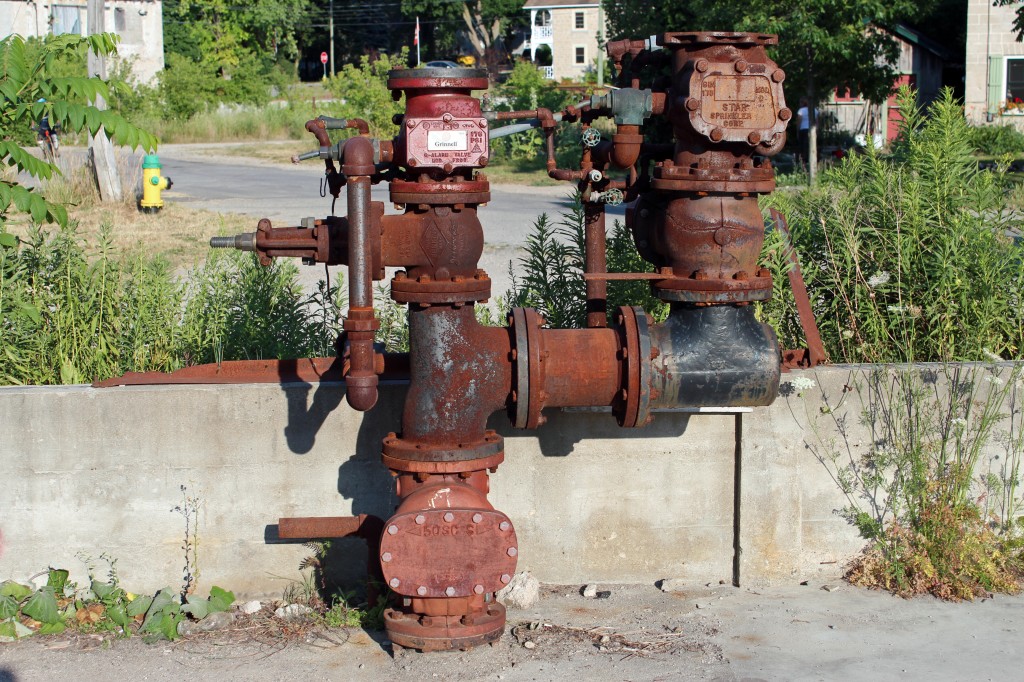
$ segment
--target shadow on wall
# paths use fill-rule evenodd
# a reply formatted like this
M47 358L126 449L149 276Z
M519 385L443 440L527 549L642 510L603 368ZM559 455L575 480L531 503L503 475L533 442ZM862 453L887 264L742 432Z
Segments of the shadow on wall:
M381 442L390 431L400 431L405 396L404 381L382 382L378 403L373 411L361 417L354 452L339 451L335 454L340 462L336 485L341 498L351 501L351 515L367 514L387 519L397 506L394 479L381 461ZM691 415L684 413L659 413L652 424L640 429L624 429L618 426L610 412L567 412L552 408L545 413L549 421L536 431L514 429L503 411L493 413L488 425L508 437L535 437L545 457L563 457L572 454L582 439L613 439L623 442L623 450L628 440L658 438L675 439L686 433ZM322 428L335 410L346 410L344 382L328 381L315 385L308 383L282 383L281 388L287 404L288 421L283 431L290 451L299 457L312 451ZM332 539L323 563L331 568L327 579L342 585L351 585L365 579L367 551L364 541L354 538ZM277 524L265 527L265 543L270 544L297 543L302 541L279 538ZM322 516L347 515L339 510L323 509ZM322 484L313 480L309 486Z

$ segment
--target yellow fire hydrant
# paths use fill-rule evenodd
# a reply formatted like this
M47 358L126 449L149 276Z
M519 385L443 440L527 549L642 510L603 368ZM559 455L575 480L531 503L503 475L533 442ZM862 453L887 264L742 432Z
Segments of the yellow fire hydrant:
M143 161L143 194L139 207L145 212L154 213L160 210L164 205L161 195L163 190L170 189L173 183L170 178L161 176L161 167L158 156L154 154L147 154Z

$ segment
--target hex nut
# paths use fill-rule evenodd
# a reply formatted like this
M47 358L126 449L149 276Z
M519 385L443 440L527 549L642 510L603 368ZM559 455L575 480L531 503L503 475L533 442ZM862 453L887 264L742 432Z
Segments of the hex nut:
M423 596L427 594L428 589L424 586L419 586L417 589L417 593L419 596Z
M388 533L391 535L396 535L399 531L399 529L397 525L391 524L388 528Z
M508 521L502 521L499 525L499 529L503 531L506 531L510 529L511 525Z
M417 515L415 518L415 523L418 525L422 525L426 522L425 516L421 514L422 515Z
M482 514L477 513L473 515L472 519L473 523L477 523L478 524L482 522L483 518Z
M389 552L384 552L381 557L382 562L388 562L392 561L393 557L391 553Z
M389 581L389 585L393 588L397 588L400 586L401 582L398 578L393 578Z
M509 557L516 557L518 553L518 551L516 547L512 547L508 548L507 553Z
M453 513L449 512L446 512L443 517L444 521L450 523L454 521L455 517Z
M456 593L456 591L454 587L450 586L446 588L445 593L448 597L454 597Z

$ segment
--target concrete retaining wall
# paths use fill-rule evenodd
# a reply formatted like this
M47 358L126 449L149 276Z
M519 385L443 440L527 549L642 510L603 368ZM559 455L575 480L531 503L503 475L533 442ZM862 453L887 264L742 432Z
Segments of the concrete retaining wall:
M217 584L246 595L278 594L294 578L307 547L275 541L276 519L285 516L324 516L366 513L388 516L394 505L391 477L379 461L380 438L397 427L405 388L385 385L377 408L365 416L346 407L342 385L286 385L126 387L102 390L79 386L0 389L3 435L0 441L0 578L22 579L49 566L68 568L81 579L85 565L79 557L114 556L124 584L139 590L181 584L186 520L178 508L186 496L198 501L198 562L201 590ZM829 573L863 545L854 529L833 512L846 502L827 470L814 456L821 438L812 432L835 430L835 420L822 418L823 395L834 405L858 368L836 367L784 375L784 383L800 375L814 380L818 387L779 398L773 406L744 413L710 414L662 413L645 429L622 431L608 414L549 411L549 422L535 433L512 430L503 414L492 417L492 425L506 437L506 461L492 478L492 502L514 520L520 541L520 565L547 583L648 582L671 576L699 582L739 579L745 584L765 584ZM356 574L365 564L365 552L358 542L336 542L333 560ZM856 423L860 407L850 402L846 441L865 448L871 441Z

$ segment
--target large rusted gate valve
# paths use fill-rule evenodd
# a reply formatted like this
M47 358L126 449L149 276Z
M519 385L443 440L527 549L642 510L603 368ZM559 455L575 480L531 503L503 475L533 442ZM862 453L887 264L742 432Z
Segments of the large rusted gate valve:
M393 71L387 84L396 98L407 98L399 135L393 140L371 139L362 120L316 119L307 125L321 146L303 158L323 158L332 195L347 190L347 216L310 221L299 228L274 228L264 219L255 233L211 242L257 252L264 263L281 256L349 266L350 308L341 345L346 358L347 399L356 410L372 409L385 359L375 348L371 281L385 278L385 267L400 267L391 282L391 298L410 307L409 387L400 430L383 440L383 461L395 476L400 504L380 535L379 558L383 579L399 599L384 615L390 639L397 645L425 650L465 648L497 639L503 630L506 610L493 596L515 574L518 546L511 520L488 503L489 477L504 460L503 437L485 427L490 414L505 409L516 428L535 428L544 423L544 407L609 406L622 427L643 427L657 408L767 405L776 398L781 354L773 330L755 319L750 303L771 296L772 279L757 263L765 229L756 197L774 189L774 173L768 158L783 147L790 111L784 107L781 70L766 57L774 36L733 33L667 33L653 41L621 41L607 46L619 74L619 88L561 111L484 112L471 92L487 88L486 73L468 69L416 69ZM476 208L489 200L489 183L480 170L486 165L491 137L539 126L547 139L549 176L576 183L585 203L588 329L550 329L534 309L514 309L506 328L482 327L475 319L473 305L490 297L491 281L478 266L484 239ZM607 274L605 264L604 205L632 201L626 220L642 256L657 267L656 273ZM615 279L650 279L656 295L672 304L667 322L655 325L641 308L623 307L607 327L605 282ZM552 137L561 121L581 122L584 142L578 169L557 168ZM351 519L282 522L282 535L354 533ZM655 116L671 123L674 144L649 144L642 127ZM405 212L385 215L383 203L370 201L371 183L389 182L391 201ZM331 146L328 128L356 128L358 135ZM591 124L599 118L614 118L615 133L605 140ZM666 68L672 76L641 89L641 79ZM525 120L491 131L492 121Z

